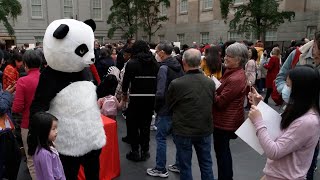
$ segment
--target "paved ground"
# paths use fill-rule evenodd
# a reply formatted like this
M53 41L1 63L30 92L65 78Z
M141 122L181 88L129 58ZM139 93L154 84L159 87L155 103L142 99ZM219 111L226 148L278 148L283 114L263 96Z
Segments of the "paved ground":
M266 157L261 156L240 139L238 139L231 141L231 148L233 160L234 178L236 180L258 180L262 177L263 173L262 171L266 161ZM140 162L136 163L130 161L125 158L126 153L130 150L130 146L125 143L121 141L121 137L126 135L125 123L123 118L120 115L118 118L118 127L119 147L120 151L121 171L121 175L114 180L148 180L161 179L157 178L151 177L146 174L146 169L150 168L155 166L155 152L156 148L155 137L155 131L151 131L151 135L150 148L151 158L145 162ZM171 137L168 138L167 161L168 161L167 165L174 163L175 155L175 147ZM193 155L192 164L193 180L199 180L201 179L199 167L195 153ZM30 178L26 165L23 160L20 169L19 176L18 180L29 180ZM215 178L217 178L217 169L214 151L212 147L213 166ZM175 173L169 172L168 180L179 180L179 175ZM318 170L315 176L315 180L320 180L320 171ZM271 104L275 109L279 109L272 104Z

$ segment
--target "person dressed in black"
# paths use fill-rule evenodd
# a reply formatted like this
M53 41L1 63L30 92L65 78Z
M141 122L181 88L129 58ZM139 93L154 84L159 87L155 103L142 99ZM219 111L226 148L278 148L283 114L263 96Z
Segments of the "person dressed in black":
M120 51L117 56L116 63L116 67L121 71L123 68L126 61L125 60L123 56L124 54L124 49L131 48L135 41L135 40L131 38L129 39L128 39L126 44L125 45Z
M127 113L128 129L128 137L130 137L131 145L132 150L126 155L126 158L133 161L142 161L147 160L150 156L149 150L150 132L150 126L154 109L157 75L159 68L158 64L152 55L149 48L147 43L143 41L139 40L134 43L132 47L132 56L130 61L128 61L125 70L122 87L123 97L122 97L124 101L127 101L127 94L130 84L130 101L128 107Z
M103 79L103 75L104 77L108 72L109 67L114 66L114 62L111 56L111 50L107 48L104 48L100 49L100 57L96 65L96 66L100 79Z

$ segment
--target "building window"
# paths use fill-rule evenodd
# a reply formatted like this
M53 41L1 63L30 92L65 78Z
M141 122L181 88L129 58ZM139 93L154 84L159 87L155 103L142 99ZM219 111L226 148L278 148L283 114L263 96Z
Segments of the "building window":
M93 7L92 12L92 18L98 20L102 20L102 4L101 0L92 0L92 9Z
M45 37L41 36L36 36L34 37L35 41L35 42L39 42L43 43L43 38Z
M277 41L277 31L267 31L265 35L265 41Z
M209 32L202 32L204 33L200 33L200 43L207 44L205 43L209 43L210 39L209 38Z
M315 26L308 26L307 29L307 36L306 36L309 40L314 39L314 36L317 30L317 27Z
M243 0L234 0L234 4L236 5L239 4L243 4Z
M41 18L43 17L42 8L42 0L31 0L31 16L34 18Z
M232 40L233 40L237 41L241 39L241 34L240 34L237 32L229 32L229 38L227 39Z
M102 36L95 36L95 39L97 39L100 45L104 45L104 37Z
M162 16L166 16L167 14L167 8L165 4L163 3L161 3L160 6L160 15Z
M64 13L63 17L66 18L73 18L73 0L64 0L64 4L63 8L64 7L63 11Z
M184 44L185 40L185 34L177 34L177 42L180 42L180 44Z
M188 12L188 0L181 0L180 3L180 14L183 14Z
M162 41L166 40L165 39L165 36L163 35L158 35L159 42Z
M203 8L204 10L211 9L212 9L213 5L213 1L211 0L203 0Z

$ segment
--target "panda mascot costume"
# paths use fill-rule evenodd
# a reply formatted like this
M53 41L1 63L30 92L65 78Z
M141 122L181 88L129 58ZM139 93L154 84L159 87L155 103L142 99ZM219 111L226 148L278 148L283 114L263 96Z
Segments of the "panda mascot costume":
M58 121L58 134L55 145L59 153L67 180L76 180L80 165L84 167L86 179L91 180L99 180L99 158L101 149L106 143L106 138L97 102L96 86L90 81L87 69L89 65L94 63L94 31L96 27L94 20L89 20L82 22L71 19L54 20L47 28L44 36L43 45L43 50L48 66L41 74L39 82L30 110L31 124L32 122L32 115L40 111L47 111L57 117Z

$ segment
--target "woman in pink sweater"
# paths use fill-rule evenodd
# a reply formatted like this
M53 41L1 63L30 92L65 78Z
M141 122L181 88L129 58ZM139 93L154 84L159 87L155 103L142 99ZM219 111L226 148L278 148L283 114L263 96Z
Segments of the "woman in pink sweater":
M264 121L259 110L253 105L250 110L249 117L256 129L256 133L260 143L268 158L264 170L266 180L278 180L285 179L300 180L305 179L312 160L315 148L319 140L320 134L319 100L320 80L318 71L308 66L301 66L295 68L289 72L287 79L288 92L289 100L287 107L282 115L282 119L280 125L282 133L275 141L271 139ZM251 101L257 102L263 98L254 89L254 93L249 94Z
M27 156L27 165L31 176L33 180L36 178L35 173L33 162L32 158L27 154L28 151L27 140L29 125L29 113L31 104L38 84L40 75L40 67L41 59L37 52L33 50L28 50L30 51L26 51L22 58L27 74L28 75L17 80L16 87L16 92L13 103L12 111L16 113L22 113L21 132L22 139L25 152Z

